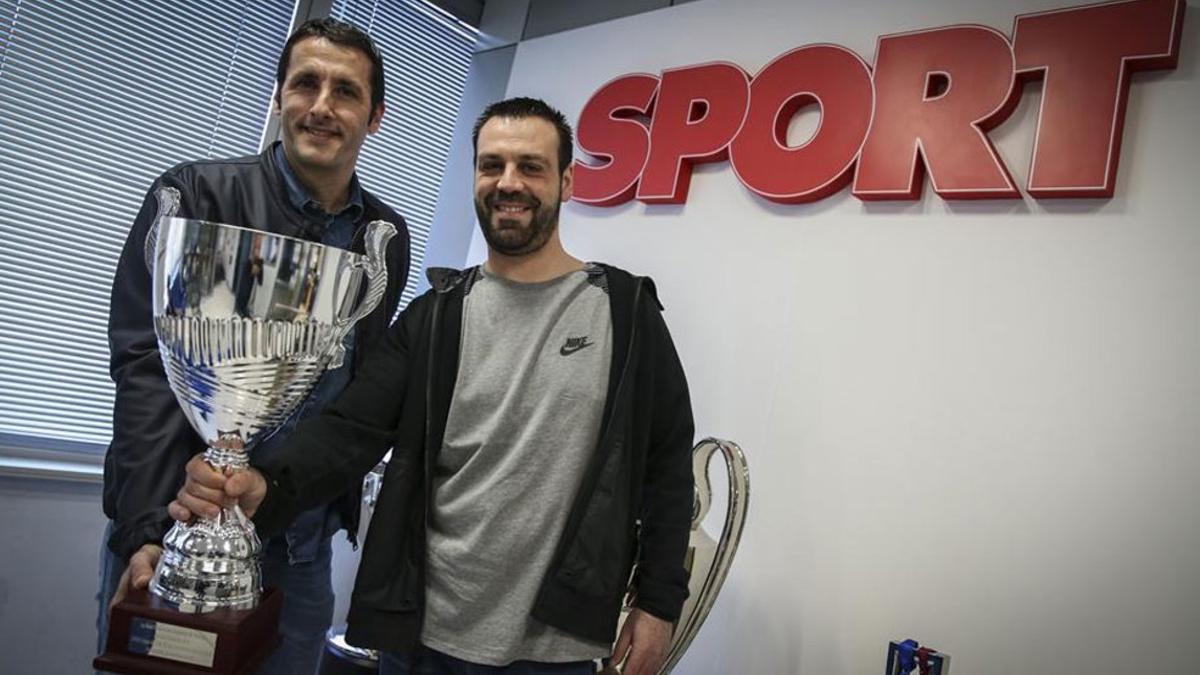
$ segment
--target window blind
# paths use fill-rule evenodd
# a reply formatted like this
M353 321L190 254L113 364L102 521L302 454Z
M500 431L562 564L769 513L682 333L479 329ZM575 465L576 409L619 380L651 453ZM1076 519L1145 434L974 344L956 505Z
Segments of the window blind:
M412 299L423 270L424 256L454 128L463 95L468 70L477 39L477 31L439 9L419 0L336 0L330 16L353 23L369 33L384 54L387 83L385 116L380 131L368 139L359 157L358 174L364 185L405 217L412 240L410 275L401 301L401 308Z
M113 3L42 0L0 0L0 436L0 440L39 447L102 450L111 435L112 386L108 376L106 328L111 281L120 249L149 184L163 170L183 160L257 153L273 92L275 63L292 22L293 0L147 0Z

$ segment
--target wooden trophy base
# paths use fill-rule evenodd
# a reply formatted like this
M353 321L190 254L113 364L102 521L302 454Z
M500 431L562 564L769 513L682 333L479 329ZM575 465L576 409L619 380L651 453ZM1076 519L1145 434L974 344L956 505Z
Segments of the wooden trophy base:
M116 673L155 675L249 675L280 642L277 629L282 601L282 594L272 587L265 590L257 607L247 610L222 609L200 614L188 614L172 609L160 599L144 590L135 591L111 609L105 652L93 660L93 668Z

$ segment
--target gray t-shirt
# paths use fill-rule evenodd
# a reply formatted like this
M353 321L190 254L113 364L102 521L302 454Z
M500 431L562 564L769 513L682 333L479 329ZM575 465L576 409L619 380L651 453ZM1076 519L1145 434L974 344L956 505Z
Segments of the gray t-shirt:
M433 506L429 520L426 611L421 640L425 645L464 660L487 665L505 665L517 660L556 662L585 660L608 655L610 646L584 640L541 623L529 617L539 586L550 564L583 475L596 446L607 390L612 347L612 328L605 273L598 265L542 283L523 284L492 276L476 268L464 299L460 366L433 480Z

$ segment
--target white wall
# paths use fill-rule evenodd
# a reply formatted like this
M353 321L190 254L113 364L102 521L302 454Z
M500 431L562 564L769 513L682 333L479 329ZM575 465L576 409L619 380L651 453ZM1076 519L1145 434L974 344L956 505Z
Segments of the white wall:
M1178 69L1133 77L1116 194L1111 200L946 203L926 188L921 201L865 204L845 191L812 205L782 206L763 201L740 186L727 163L697 167L686 205L649 207L633 202L609 210L572 204L562 212L567 247L583 258L608 261L655 278L691 382L699 431L740 441L751 463L752 495L748 527L731 575L711 617L677 673L881 673L888 640L912 637L951 654L957 675L1197 673L1194 645L1200 632L1200 306L1200 232L1194 212L1198 159L1200 7L1189 7ZM575 119L594 90L615 76L716 60L733 61L752 73L789 48L817 42L840 43L872 61L876 35L957 23L980 23L1009 33L1016 13L1069 6L1072 0L847 0L842 2L704 0L519 43L507 94L541 95ZM1041 85L1031 85L1010 120L990 133L1020 186L1025 182ZM484 245L476 233L469 260L480 261Z
M460 268L464 266L464 257L476 228L472 197L473 163L472 133L475 120L489 103L503 97L516 46L509 45L491 49L474 55L468 75L443 178L440 185L436 209L424 259L425 269L440 267ZM418 294L429 288L428 278L423 274L417 287Z

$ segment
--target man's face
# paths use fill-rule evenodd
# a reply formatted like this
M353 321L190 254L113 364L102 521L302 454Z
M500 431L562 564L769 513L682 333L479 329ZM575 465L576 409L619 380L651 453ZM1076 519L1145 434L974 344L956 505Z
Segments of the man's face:
M490 248L499 253L512 256L526 255L540 250L556 230L561 203L571 197L573 174L572 166L560 174L557 157L559 139L555 126L547 120L535 117L520 118L494 117L486 122L480 130L476 151L475 190L475 205L481 229Z
M365 136L377 131L383 114L382 104L373 112L370 100L371 63L366 54L354 48L337 45L323 38L307 38L295 44L289 59L287 72L276 103L280 115L283 143L289 162L313 173L352 171Z

